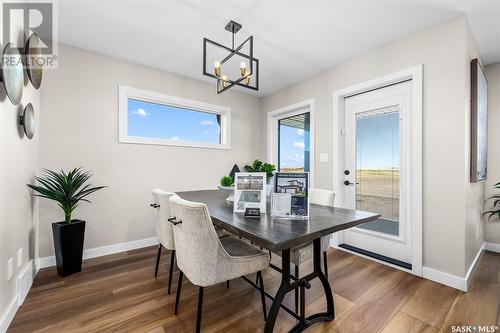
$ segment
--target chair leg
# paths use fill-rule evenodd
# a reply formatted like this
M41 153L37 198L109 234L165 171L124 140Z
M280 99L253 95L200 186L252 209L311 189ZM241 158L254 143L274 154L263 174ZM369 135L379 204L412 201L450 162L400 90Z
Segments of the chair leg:
M264 283L261 271L258 271L257 274L257 278L259 281L260 290L262 306L263 310L264 317L264 321L268 320L267 319L267 312L266 307L265 294Z
M295 313L298 314L299 308L299 290L297 287L295 290ZM296 264L295 267L295 277L299 278L299 265Z
M172 250L171 253L170 263L169 272L168 288L167 293L170 294L172 281L173 270L175 255L175 250Z
M158 249L156 260L155 273L155 277L157 277L158 270L159 266L160 258L161 254L162 246L163 245L159 244Z
M229 289L230 285L230 281L228 280L227 279L226 284L227 289Z
M177 289L176 294L176 298L175 309L174 314L177 315L178 311L179 304L181 292L183 276L183 272L179 270L178 286Z
M201 324L202 312L203 301L204 287L199 287L199 294L198 303L197 316L196 329L196 333L199 333L201 328Z
M328 261L327 257L327 253L326 250L323 254L324 266L324 273L328 281L328 266L327 261Z

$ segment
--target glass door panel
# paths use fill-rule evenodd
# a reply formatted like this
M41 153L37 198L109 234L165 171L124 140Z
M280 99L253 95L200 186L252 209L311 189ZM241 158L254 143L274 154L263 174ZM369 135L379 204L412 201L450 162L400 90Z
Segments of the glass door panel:
M277 169L281 172L310 172L310 112L305 113L283 118L278 120L278 164Z
M395 236L400 235L399 218L400 174L400 112L398 107L388 107L380 109L356 113L356 209L380 213L382 217L377 221L361 225L360 228Z

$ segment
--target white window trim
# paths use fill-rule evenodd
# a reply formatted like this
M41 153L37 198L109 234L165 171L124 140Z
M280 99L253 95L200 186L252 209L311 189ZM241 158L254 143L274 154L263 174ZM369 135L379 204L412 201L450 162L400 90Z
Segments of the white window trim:
M119 143L145 144L202 148L219 149L231 149L231 108L188 99L176 97L121 85L119 85ZM189 141L129 136L127 132L128 108L128 100L129 98L147 102L156 103L214 114L221 115L221 122L220 126L221 134L221 143L217 144Z
M309 187L314 187L315 161L315 104L314 97L282 108L271 111L267 113L267 149L268 163L277 165L278 158L277 153L278 153L277 144L277 132L278 120L303 113L303 108L309 108L310 116L310 162L309 183Z

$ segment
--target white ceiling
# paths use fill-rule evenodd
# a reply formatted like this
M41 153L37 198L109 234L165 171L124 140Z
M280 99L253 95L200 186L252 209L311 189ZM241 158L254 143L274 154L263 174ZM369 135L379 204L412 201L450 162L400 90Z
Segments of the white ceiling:
M500 61L500 1L469 1L465 2L449 1L306 1L148 1L58 1L59 42L208 82L214 81L202 75L202 38L206 37L230 46L230 33L224 30L225 24L232 19L242 24L244 28L236 35L237 43L250 35L254 35L254 54L260 61L260 91L254 94L263 96L302 80L370 50L459 15L467 14L483 59L486 64ZM253 93L247 89L237 88L246 92Z

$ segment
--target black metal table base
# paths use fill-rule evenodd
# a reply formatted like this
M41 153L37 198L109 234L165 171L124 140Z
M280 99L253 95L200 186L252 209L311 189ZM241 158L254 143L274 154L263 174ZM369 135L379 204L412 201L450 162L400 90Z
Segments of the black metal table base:
M286 312L299 321L289 332L294 333L302 332L307 328L321 321L330 321L335 318L334 311L334 304L332 292L329 282L321 269L321 247L320 238L313 241L313 272L301 278L296 277L290 274L290 249L282 251L282 269L270 264L283 275L280 286L275 296L271 295L265 291L265 296L273 301L272 306L268 314L264 333L270 333L273 331L276 319L280 308L284 309ZM317 313L305 318L305 290L310 288L310 281L318 277L322 284L324 290L327 303L327 311L322 313ZM295 290L300 287L300 314L296 313L283 304L283 300L288 292ZM261 289L258 285L243 275L242 278L256 289Z
M282 277L280 286L274 298L273 303L269 312L264 331L266 333L270 333L273 331L277 316L280 308L283 307L282 303L287 293L300 287L301 290L301 309L298 323L289 332L301 332L312 325L322 321L330 321L335 318L334 311L334 302L331 288L327 279L321 269L321 243L320 238L313 240L313 272L303 277L291 282L290 269L290 249L282 251L282 267L281 269ZM319 277L324 290L327 303L327 312L314 314L305 318L304 289L310 287L309 281ZM292 316L296 317L295 312Z

